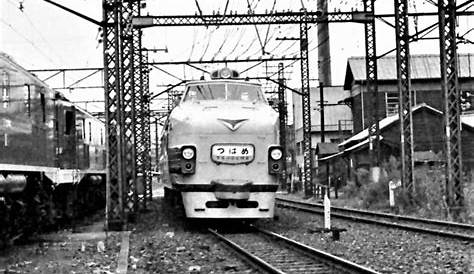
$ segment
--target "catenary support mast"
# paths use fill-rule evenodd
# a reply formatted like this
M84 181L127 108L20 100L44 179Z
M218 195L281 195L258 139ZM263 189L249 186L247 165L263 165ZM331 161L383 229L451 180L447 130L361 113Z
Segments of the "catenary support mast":
M121 73L120 34L120 6L118 0L103 0L103 13L104 27L103 25L104 41L103 45L104 53L104 59L105 107L106 127L107 137L106 141L107 151L107 174L106 193L107 197L106 212L106 229L111 230L122 230L126 222L124 211L123 189L124 175L123 173L124 169L122 161L122 145L120 136L122 135L121 118L121 102L119 94L121 89L120 84Z
M303 128L303 151L304 155L303 166L303 182L306 196L310 196L313 195L312 173L313 161L311 145L311 116L310 93L309 80L308 35L308 27L306 10L302 9L303 13L300 24L300 35L301 79L302 106Z
M458 85L458 69L456 49L456 0L438 0L440 44L440 53L441 83L444 100L444 119L446 142L445 141L446 167L446 189L447 193L446 198L448 206L454 219L458 219L463 209L463 191L462 172L461 149L461 133L460 116L461 112L460 101L460 91Z
M278 63L278 80L279 84L278 89L278 103L279 123L280 145L282 147L283 155L283 169L282 167L283 172L280 177L281 181L280 182L282 189L286 189L287 167L286 162L287 150L286 139L287 115L285 95L285 87L284 68L283 63Z
M370 110L368 127L369 137L369 152L371 155L371 166L380 166L380 152L379 131L378 98L377 73L376 36L374 10L374 0L364 0L364 12L371 14L370 20L365 23L365 39L366 61L366 82L367 94L370 101L371 110Z
M408 16L408 0L395 0L395 26L396 48L397 71L399 100L399 105L401 153L401 174L402 186L411 194L413 193L414 175L414 165L413 152L414 154L413 142L412 105L411 85L410 74L409 29Z
M121 33L122 42L121 45L121 59L123 72L121 77L122 85L120 95L122 102L122 115L123 135L121 135L124 153L123 157L125 176L125 204L128 218L133 221L138 210L138 199L136 173L135 164L136 159L135 138L136 134L135 130L136 112L136 99L135 88L134 75L136 71L134 64L134 59L133 30L130 19L137 15L134 6L138 5L137 1L122 1L121 26L123 29Z

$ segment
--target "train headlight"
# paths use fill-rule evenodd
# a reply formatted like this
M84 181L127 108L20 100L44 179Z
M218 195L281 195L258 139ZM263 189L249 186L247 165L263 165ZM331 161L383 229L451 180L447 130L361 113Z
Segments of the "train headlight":
M283 153L281 149L279 148L275 148L271 150L270 155L271 158L276 161L281 159L283 155Z
M230 70L231 69L225 68L224 68L220 70L220 77L225 79L230 78L231 78L232 74Z
M273 174L275 175L280 174L283 170L283 163L284 159L283 150L281 146L270 146L268 150L268 170L269 174Z
M182 151L182 157L187 160L189 160L193 158L195 154L195 151L191 148L187 147L189 148L184 148Z

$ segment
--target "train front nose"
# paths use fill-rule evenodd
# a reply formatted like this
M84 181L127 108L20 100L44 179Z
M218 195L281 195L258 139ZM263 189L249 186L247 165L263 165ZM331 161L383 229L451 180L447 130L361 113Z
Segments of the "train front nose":
M278 134L276 126L277 116L266 107L261 107L250 104L224 104L218 106L210 105L197 105L194 113L187 115L181 115L181 121L172 121L174 130L179 129L180 134L176 134L171 141L177 146L192 145L196 147L196 160L195 173L191 175L182 174L180 181L176 183L176 187L181 190L187 216L193 218L269 218L273 216L273 206L275 194L278 186L277 175L269 172L269 149L278 143Z

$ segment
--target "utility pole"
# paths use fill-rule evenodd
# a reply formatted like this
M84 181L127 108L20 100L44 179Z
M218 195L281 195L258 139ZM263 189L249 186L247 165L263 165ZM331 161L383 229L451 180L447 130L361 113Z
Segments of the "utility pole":
M319 82L320 100L320 121L321 143L325 143L325 115L324 110L325 106L324 99L324 89L323 82Z

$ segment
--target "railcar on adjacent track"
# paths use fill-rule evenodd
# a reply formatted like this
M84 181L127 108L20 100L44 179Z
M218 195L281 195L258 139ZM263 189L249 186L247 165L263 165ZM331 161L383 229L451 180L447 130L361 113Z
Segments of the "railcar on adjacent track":
M57 224L59 220L71 219L92 210L105 205L105 158L104 123L72 103L59 93L51 89L5 54L0 54L1 97L0 108L0 246L19 235L28 234L44 227Z
M278 141L278 116L265 99L259 84L239 79L237 72L226 68L212 73L212 79L188 82L180 103L171 112L165 124L161 141L160 169L161 179L165 186L165 198L182 201L187 218L235 218L244 219L271 218L274 214L275 194L279 185L278 177L282 170L283 153Z

